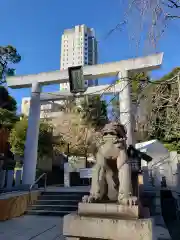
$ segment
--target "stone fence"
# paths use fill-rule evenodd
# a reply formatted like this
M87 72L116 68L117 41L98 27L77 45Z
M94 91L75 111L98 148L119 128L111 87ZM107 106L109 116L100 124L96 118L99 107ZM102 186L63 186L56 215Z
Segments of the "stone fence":
M6 170L8 171L4 170L1 170L0 173L0 190L3 191L10 191L14 190L18 189L17 190L21 189L22 185L22 181L21 183L22 177L22 170Z

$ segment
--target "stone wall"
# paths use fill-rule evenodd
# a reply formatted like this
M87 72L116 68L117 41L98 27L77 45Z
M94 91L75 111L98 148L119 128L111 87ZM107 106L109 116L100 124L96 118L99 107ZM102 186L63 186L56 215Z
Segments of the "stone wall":
M8 194L1 195L0 200L0 221L3 221L11 219L15 217L18 217L24 214L27 209L29 205L33 204L37 199L40 193L40 191L32 191L30 194L29 192L23 193L17 193L13 195L12 193Z

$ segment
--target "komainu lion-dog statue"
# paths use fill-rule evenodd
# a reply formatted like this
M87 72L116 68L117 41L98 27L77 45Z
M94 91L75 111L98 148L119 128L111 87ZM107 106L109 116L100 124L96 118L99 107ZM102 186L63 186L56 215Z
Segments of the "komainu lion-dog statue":
M97 151L95 156L96 162L93 168L92 177L92 182L91 186L90 195L83 197L82 201L88 203L107 201L117 201L119 204L132 206L137 204L137 198L132 196L131 169L128 160L126 141L126 131L124 127L121 123L117 122L112 122L107 124L106 124L102 131L102 141Z

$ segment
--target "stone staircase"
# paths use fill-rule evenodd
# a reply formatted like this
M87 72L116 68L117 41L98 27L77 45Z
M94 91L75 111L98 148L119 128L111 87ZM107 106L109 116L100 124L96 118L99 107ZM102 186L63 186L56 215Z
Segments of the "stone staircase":
M74 211L77 211L78 207L78 203L81 201L83 196L89 194L88 192L70 192L72 191L66 192L59 192L45 191L47 192L42 192L37 201L27 209L26 214L31 215L40 215L59 216L63 216L68 214Z

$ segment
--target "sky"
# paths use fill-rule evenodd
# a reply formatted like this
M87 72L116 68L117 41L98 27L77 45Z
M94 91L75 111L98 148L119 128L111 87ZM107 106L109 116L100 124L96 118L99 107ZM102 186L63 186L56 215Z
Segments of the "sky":
M17 75L32 74L41 72L52 71L60 69L60 52L61 36L65 28L73 28L75 25L84 24L95 29L97 39L99 43L98 46L99 63L116 61L140 55L144 55L150 52L164 51L164 59L162 68L152 73L152 77L156 79L167 73L175 67L180 65L180 49L179 45L180 35L180 20L175 20L170 23L159 41L156 50L152 46L147 47L145 43L147 40L145 36L141 36L141 32L137 21L131 21L131 25L127 27L122 26L121 30L115 31L107 37L108 32L112 29L119 23L123 21L126 16L121 0L93 0L89 1L79 0L17 0L0 0L1 12L0 46L11 45L15 46L22 57L21 63L15 65ZM9 89L10 93L17 101L19 110L22 97L26 97L30 96L30 89L23 89L17 90ZM58 91L58 85L51 85L43 89L43 91ZM137 40L133 40L133 35L141 37L142 45L137 46ZM107 83L111 79L102 79L99 83Z

